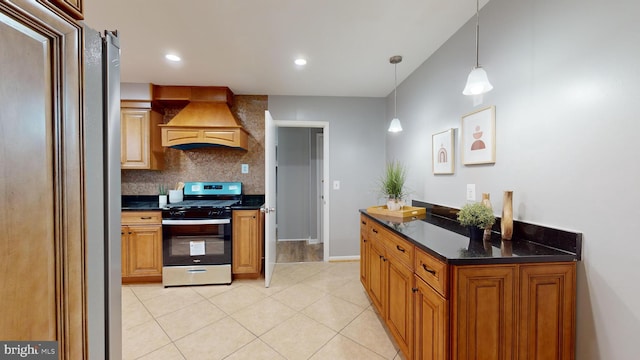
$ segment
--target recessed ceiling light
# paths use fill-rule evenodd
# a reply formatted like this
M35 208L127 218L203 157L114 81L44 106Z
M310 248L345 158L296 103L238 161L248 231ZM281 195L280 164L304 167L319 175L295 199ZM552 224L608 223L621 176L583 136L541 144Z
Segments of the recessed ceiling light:
M302 58L299 58L295 60L294 63L299 66L303 66L307 64L307 61L306 60Z
M174 54L168 54L164 56L166 57L165 58L171 61L177 62L181 61L181 58L178 56Z

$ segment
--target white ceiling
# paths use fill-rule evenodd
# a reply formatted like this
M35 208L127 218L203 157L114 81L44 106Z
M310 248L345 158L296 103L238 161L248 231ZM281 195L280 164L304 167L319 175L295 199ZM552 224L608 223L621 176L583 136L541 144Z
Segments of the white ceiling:
M118 30L121 38L121 81L173 85L229 86L235 94L384 97L393 90L394 70L388 59L394 55L402 55L404 59L397 67L399 84L421 64L458 29L475 14L475 0L190 0L84 0L85 23L96 30ZM171 63L163 58L168 51L178 54L184 60L179 64ZM293 64L293 59L304 56L309 62L303 69ZM473 58L469 58L469 67L473 67ZM489 1L481 0L481 6Z

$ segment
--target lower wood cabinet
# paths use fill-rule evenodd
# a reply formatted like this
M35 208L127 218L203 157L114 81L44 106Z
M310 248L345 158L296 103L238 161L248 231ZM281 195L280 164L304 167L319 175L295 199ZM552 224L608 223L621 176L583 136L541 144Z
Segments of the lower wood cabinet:
M130 211L122 213L122 225L121 229L122 249L122 283L148 282L162 282L162 237L161 212L157 211Z
M375 308L379 313L407 359L575 359L575 330L576 262L473 265L450 265L423 251L362 214L361 221L361 280Z
M513 359L515 347L515 323L516 313L515 292L516 266L484 265L482 266L457 266L453 267L452 316L452 358L457 359L477 359L479 354L488 359Z
M440 360L449 358L449 344L448 340L449 324L449 302L440 294L428 285L426 282L416 275L414 275L415 282L414 293L414 359Z
M262 266L264 235L264 215L259 209L251 210L233 210L232 221L233 226L232 231L232 273L235 278L258 278L262 271Z

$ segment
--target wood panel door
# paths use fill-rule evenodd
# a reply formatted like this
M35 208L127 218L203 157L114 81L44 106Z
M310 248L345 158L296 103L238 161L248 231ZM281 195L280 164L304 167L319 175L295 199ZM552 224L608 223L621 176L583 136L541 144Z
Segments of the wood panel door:
M121 111L121 167L124 169L150 169L150 121L151 110L139 109L127 109L123 108Z
M454 267L454 292L452 296L453 335L452 358L460 360L475 359L484 360L503 360L512 359L515 355L515 348L516 284L516 265L505 266L489 265L487 266L474 266Z
M81 115L81 27L35 1L0 1L0 100L0 200L0 265L0 339L58 341L60 359L82 359L87 357L85 325L87 319L85 299L85 248L83 194L83 177Z
M232 274L252 274L258 277L261 271L262 233L260 217L260 210L234 210L232 222L233 226L232 233L233 235L232 248Z
M395 257L389 257L385 263L387 267L386 271L387 277L386 284L387 282L385 319L391 332L395 337L403 353L409 358L412 356L414 319L413 314L413 298L412 290L414 282L414 276L413 271L408 268Z
M575 291L576 263L560 263L558 264L542 264L520 265L520 309L518 341L519 345L519 359L524 360L534 359L539 360L564 359L574 359L575 329Z
M158 277L162 275L162 227L159 225L148 225L146 226L129 226L129 236L127 240L127 277L154 276Z
M386 261L384 249L381 244L375 241L371 242L369 250L369 277L368 281L369 285L368 291L373 304L378 311L380 315L384 317L385 295L387 287L386 284L386 267L385 263Z
M415 279L414 312L415 325L414 346L414 354L413 358L416 360L439 360L448 359L449 318L448 301L416 275Z
M369 267L370 269L368 258L369 260L370 245L368 220L361 214L360 237L360 278L361 282L366 290L369 286L368 281Z

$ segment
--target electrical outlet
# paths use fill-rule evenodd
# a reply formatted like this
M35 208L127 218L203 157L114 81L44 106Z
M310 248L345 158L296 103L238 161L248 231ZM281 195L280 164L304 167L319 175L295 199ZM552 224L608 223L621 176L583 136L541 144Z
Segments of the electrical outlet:
M476 189L475 184L467 184L467 193L466 199L469 201L475 201L476 199Z
M336 180L334 180L333 183L333 189L335 190L339 190L340 188L340 181Z
M241 164L241 173L246 174L249 172L249 165L247 164Z

